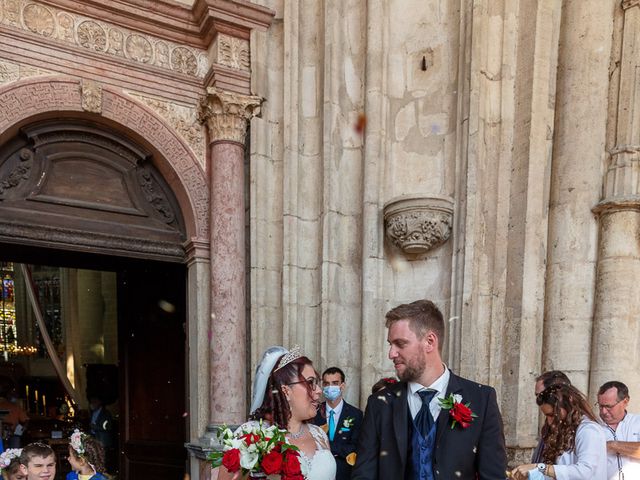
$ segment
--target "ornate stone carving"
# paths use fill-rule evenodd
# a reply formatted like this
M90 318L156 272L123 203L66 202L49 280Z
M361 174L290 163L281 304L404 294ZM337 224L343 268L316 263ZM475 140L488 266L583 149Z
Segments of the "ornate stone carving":
M188 49L184 47L176 47L171 53L171 68L176 71L189 75L195 75L198 70L198 62L196 56Z
M102 86L96 82L86 80L82 80L81 86L82 92L82 109L88 112L100 113L102 110Z
M60 40L70 42L74 42L74 20L72 16L63 12L57 13L58 31L57 35Z
M146 199L162 217L165 223L170 224L175 220L175 214L168 200L157 185L150 171L144 167L140 167L138 170L138 180L143 193Z
M636 6L640 6L640 0L622 0L622 6L623 10Z
M148 63L151 61L153 52L151 44L147 39L140 35L135 34L127 37L126 42L126 52L128 57L136 61L143 63Z
M11 62L0 61L0 84L18 80L20 75L19 70L19 65Z
M223 34L218 34L216 41L216 56L215 61L220 64L233 68L248 71L250 70L250 60L249 41Z
M23 147L19 154L19 162L9 174L6 178L0 181L0 200L4 199L5 192L10 189L14 188L29 177L30 172L33 162L33 152Z
M169 52L169 48L165 42L157 42L155 46L156 55L155 58L155 64L161 67L168 68L170 67Z
M119 29L113 28L109 30L109 46L107 52L113 55L118 56L124 57L124 35Z
M453 200L448 197L440 196L421 196L409 195L396 198L386 203L384 209L384 218L386 235L392 242L406 253L414 254L423 253L444 242L449 238L451 232L453 208Z
M248 119L260 114L260 107L263 99L256 96L241 95L236 93L223 91L210 87L207 91L207 95L200 101L198 116L201 122L207 124L211 141L227 140L244 144Z
M188 235L203 239L209 238L209 187L203 170L196 157L171 127L158 116L131 99L129 96L105 86L103 92L102 117L135 132L148 141L158 153L158 158L169 171L174 171L185 191L181 204L183 211L192 211ZM15 125L26 119L45 112L66 111L81 111L81 90L79 80L67 78L48 78L17 82L12 86L5 86L0 93L0 136Z
M20 10L20 4L19 0L5 0L5 22L13 26L19 26Z
M149 35L145 35L95 19L90 19L76 14L72 14L50 5L43 5L33 0L0 0L0 21L24 30L72 44L81 46L89 50L119 57L126 57L136 62L155 65L161 68L192 76L203 77L209 70L210 61L204 50L161 40ZM247 70L249 66L249 57L248 42L227 35L222 56L226 65Z
M41 35L45 37L51 37L55 30L55 22L53 14L46 8L40 5L31 3L26 5L23 10L23 20L26 28L33 32Z
M204 169L205 163L205 157L204 134L203 128L198 119L196 109L153 98L148 97L135 93L131 92L130 95L147 105L164 118L173 126L178 133L188 144L197 156Z
M80 45L90 50L101 52L105 52L106 50L107 39L105 31L99 24L93 21L87 20L79 24L77 29L78 41Z

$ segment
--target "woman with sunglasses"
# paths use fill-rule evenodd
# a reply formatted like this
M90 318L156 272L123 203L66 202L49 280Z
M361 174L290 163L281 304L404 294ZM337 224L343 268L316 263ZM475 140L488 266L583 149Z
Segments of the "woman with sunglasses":
M537 478L549 478L561 480L606 480L606 467L607 463L605 435L583 394L571 385L557 384L548 387L537 395L536 402L546 419L546 423L542 430L542 436L544 447L542 454L543 463L521 465L511 472L515 480L526 480L530 471L537 471Z
M298 346L289 351L281 347L270 347L264 354L258 366L254 382L250 422L261 421L287 431L286 438L288 443L299 448L299 462L304 464L305 480L335 480L336 464L331 451L326 433L319 427L309 422L316 416L321 392L319 376L312 364L311 360L302 354ZM232 474L221 465L218 480L240 479L240 472Z

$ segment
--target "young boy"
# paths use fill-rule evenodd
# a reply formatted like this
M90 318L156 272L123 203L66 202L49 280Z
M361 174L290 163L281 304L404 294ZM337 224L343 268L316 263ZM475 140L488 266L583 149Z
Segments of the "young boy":
M36 442L30 444L23 448L20 457L20 471L26 476L26 480L53 480L56 472L56 459L55 454L51 447L45 444Z

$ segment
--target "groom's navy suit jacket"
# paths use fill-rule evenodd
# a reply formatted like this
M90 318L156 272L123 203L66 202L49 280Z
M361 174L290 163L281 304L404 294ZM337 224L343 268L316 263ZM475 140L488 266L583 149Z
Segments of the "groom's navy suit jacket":
M458 424L451 430L451 418L446 410L442 410L438 416L433 463L434 478L445 480L504 480L506 476L506 454L502 421L497 403L495 390L488 386L475 383L451 373L446 395L461 394L463 404L469 403L471 409L477 416L468 428L463 428ZM407 400L407 382L398 382L369 397L359 438L356 463L351 480L379 480L412 478L411 471L412 460L409 454L411 443L411 417Z

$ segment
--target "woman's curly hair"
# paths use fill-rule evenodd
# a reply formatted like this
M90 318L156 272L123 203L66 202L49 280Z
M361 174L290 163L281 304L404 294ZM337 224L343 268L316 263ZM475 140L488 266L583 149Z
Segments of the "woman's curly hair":
M548 405L553 408L553 420L545 425L542 431L542 437L544 444L543 459L546 464L555 464L557 457L568 451L572 451L575 447L576 432L585 415L592 421L597 421L595 416L584 395L572 385L556 384L550 386L538 394L536 402L539 406Z
M286 429L291 415L291 408L281 387L297 382L301 383L307 388L310 399L312 396L312 391L302 374L304 367L308 365L312 366L312 361L308 358L303 356L292 361L280 369L272 371L268 380L262 405L251 415L250 419L255 420L265 419L266 420L282 429Z

